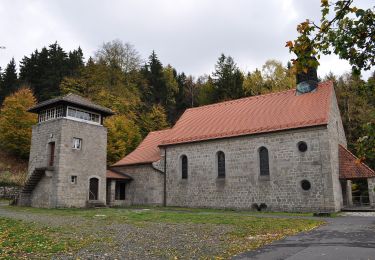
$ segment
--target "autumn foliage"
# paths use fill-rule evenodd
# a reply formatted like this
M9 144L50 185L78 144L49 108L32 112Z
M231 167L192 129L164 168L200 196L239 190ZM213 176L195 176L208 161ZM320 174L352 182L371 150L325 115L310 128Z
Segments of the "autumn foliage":
M19 90L15 93L5 98L0 113L0 148L7 152L25 158L28 156L30 148L31 136L31 126L37 123L37 115L27 112L27 109L35 105L36 104L36 100L32 92L29 88L25 87Z

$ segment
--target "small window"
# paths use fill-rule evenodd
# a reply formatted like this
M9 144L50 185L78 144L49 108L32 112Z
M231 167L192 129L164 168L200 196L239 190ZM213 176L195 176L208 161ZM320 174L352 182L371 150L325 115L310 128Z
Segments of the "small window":
M270 172L269 171L269 158L268 149L265 147L261 147L260 149L259 147L259 152L260 170L260 175L263 176L269 176Z
M71 183L73 184L77 184L77 176L71 176Z
M50 142L48 146L49 146L49 161L48 165L50 166L54 166L55 150L55 142Z
M72 148L78 150L80 150L82 145L82 139L78 138L73 138L73 144Z
M115 200L125 200L125 187L126 183L124 182L116 181L115 192Z
M307 151L307 147L308 149L306 142L302 141L300 141L297 146L298 146L298 150L301 152L303 152Z
M307 191L311 189L311 183L307 180L302 180L301 182L301 186L303 190Z
M225 166L225 156L224 152L220 151L217 154L217 160L218 178L225 178L226 173Z
M181 158L181 173L182 179L187 179L188 177L188 160L186 155L182 155Z

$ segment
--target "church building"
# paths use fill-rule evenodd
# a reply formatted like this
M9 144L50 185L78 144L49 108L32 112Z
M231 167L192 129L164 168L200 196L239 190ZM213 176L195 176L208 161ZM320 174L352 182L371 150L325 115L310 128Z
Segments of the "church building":
M187 109L171 129L151 132L135 150L113 165L110 170L125 174L129 178L124 186L124 199L120 201L111 196L108 204L137 205L159 205L189 207L226 208L245 209L265 209L273 211L306 212L318 211L331 212L338 212L345 206L352 206L351 181L359 178L368 182L369 206L375 206L375 173L346 149L347 143L332 82L301 81L296 89L239 99L210 105Z

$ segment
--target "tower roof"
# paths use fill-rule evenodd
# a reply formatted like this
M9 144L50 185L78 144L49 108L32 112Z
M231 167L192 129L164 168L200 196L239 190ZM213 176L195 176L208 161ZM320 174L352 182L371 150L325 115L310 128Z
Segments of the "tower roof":
M50 107L54 105L65 104L69 104L83 108L89 109L100 113L106 116L113 115L114 113L113 111L107 108L101 106L94 103L90 100L82 97L78 95L71 93L68 94L44 101L39 103L33 107L27 110L30 112L37 113L42 110L46 108Z

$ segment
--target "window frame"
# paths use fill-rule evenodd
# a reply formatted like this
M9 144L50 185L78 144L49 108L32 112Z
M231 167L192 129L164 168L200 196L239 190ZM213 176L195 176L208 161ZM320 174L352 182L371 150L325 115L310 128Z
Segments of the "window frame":
M73 136L73 140L72 138L73 142L72 149L75 150L82 150L82 138L74 137ZM79 145L79 147L76 147L76 143L77 145L76 141L78 141Z
M217 178L220 179L225 179L226 177L226 165L225 154L222 150L216 152L216 160L217 174ZM221 156L220 158L221 154L223 156L222 159L224 161L220 162Z
M101 115L98 113L97 113L83 109L71 106L67 106L66 114L66 118L77 121L82 122L84 122L97 125L101 125ZM88 115L89 119L80 118L75 116L70 116L69 113L70 108L71 110L75 110L75 115L77 114L77 110L78 111L82 113L88 113ZM94 117L98 119L98 122L90 120Z
M71 175L70 178L70 183L73 184L77 184L77 175Z
M181 179L188 179L188 159L186 155L185 154L180 156L180 167L181 175ZM186 164L185 167L186 167L184 170L184 159L186 160Z
M258 151L259 165L259 176L263 178L269 178L270 176L270 167L269 152L268 148L264 146L262 146L258 148L257 153ZM263 155L263 151L267 153ZM265 156L267 157L264 157ZM264 168L265 167L267 168Z
M126 200L126 182L122 181L116 181L115 184L115 200ZM122 192L121 187L123 187L123 192L122 194L121 190Z

